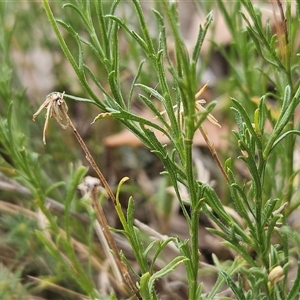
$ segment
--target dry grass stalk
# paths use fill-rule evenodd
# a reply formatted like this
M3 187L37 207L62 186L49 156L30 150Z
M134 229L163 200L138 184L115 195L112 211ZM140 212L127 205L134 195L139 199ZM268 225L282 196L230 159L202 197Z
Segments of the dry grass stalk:
M115 196L110 187L104 176L98 167L90 152L87 147L67 113L68 109L66 104L63 98L64 93L55 92L48 95L45 101L38 110L33 116L33 121L37 116L41 112L43 108L47 108L46 120L43 133L43 142L46 143L45 135L48 125L49 119L53 116L63 129L70 127L83 150L85 154L87 159L91 166L97 174L107 193L115 206L117 204ZM92 200L92 205L96 213L97 218L101 225L103 229L105 237L109 245L113 252L118 266L123 278L127 285L134 294L140 299L139 293L136 287L132 281L127 267L124 263L121 258L117 247L112 235L109 229L107 221L105 216L98 202L97 190L95 186L91 192ZM61 123L64 117L66 124Z

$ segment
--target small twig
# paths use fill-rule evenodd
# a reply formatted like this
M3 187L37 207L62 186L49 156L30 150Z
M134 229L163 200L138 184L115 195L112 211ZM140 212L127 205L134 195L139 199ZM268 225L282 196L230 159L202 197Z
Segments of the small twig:
M114 194L111 189L107 181L102 173L98 167L95 161L92 156L83 140L72 122L69 117L67 113L67 112L63 106L60 106L60 109L67 122L67 123L73 131L74 134L85 154L87 159L91 166L97 174L100 180L108 194L112 201L114 205L115 207L116 205L116 200Z
M229 184L229 180L228 176L225 171L215 150L214 146L210 141L205 131L204 127L201 124L199 127L199 131L200 131L208 147L211 154L217 165L221 171L227 182ZM216 125L219 127L221 127L217 120L213 115L209 114L208 113L207 118L211 123ZM195 107L197 111L206 113L206 109L202 107L200 100L196 101L196 105ZM205 84L195 96L196 100L201 95L203 94L206 89L208 85L209 84ZM206 101L202 100L203 102L201 103L206 103L204 102Z
M204 127L200 124L199 129L214 159L225 178L228 183L229 183L229 179L220 161L216 152L213 144L211 144L205 132ZM195 102L195 110L199 112L200 113L207 113L206 109L201 105L207 102L203 99L197 100L197 98L201 96L204 92L208 86L208 82L196 93L195 97L196 101ZM207 119L213 124L219 127L221 127L217 120L211 113L207 114ZM179 109L179 112L182 116L183 112L183 107L175 105L173 108ZM165 114L167 112L162 110L161 114Z
M229 179L229 178L224 169L218 156L216 151L215 150L214 146L210 141L208 137L205 132L204 128L201 126L200 125L199 129L208 147L211 154L217 165L221 171L221 172L225 178L228 184L230 182Z
M131 290L138 296L138 292L130 277L127 267L122 260L119 254L119 252L115 242L109 229L108 223L103 211L98 201L98 193L96 187L94 187L91 194L92 200L92 205L96 213L98 220L101 225L106 239L115 256L117 263L123 277L123 278L128 285Z
M86 156L86 158L95 172L96 172L108 195L111 199L115 207L117 204L115 196L107 181L102 173L98 167L95 161L83 140L69 117L67 113L68 109L66 104L63 98L64 92L63 94L55 92L48 95L45 102L41 106L37 112L33 116L33 121L44 107L47 109L46 120L43 135L43 142L46 143L45 136L49 120L53 115L61 127L65 129L69 126L72 130L75 136L83 150ZM124 280L130 289L136 296L139 300L141 298L138 290L132 281L127 267L122 260L115 242L109 228L107 221L103 212L98 202L97 192L95 187L92 191L92 205L96 213L97 218L101 225L108 243L114 254L115 258ZM59 112L61 113L67 124L62 124L62 118Z
M139 294L136 287L132 281L128 271L127 267L122 260L115 242L109 229L107 221L102 209L99 204L97 195L96 188L93 188L92 193L92 205L95 211L98 219L103 229L104 233L109 245L114 253L117 263L122 274L124 280L130 288L136 295L139 299ZM110 187L104 176L98 167L96 163L83 140L69 117L66 110L64 104L59 106L61 112L68 124L72 130L80 145L85 153L87 159L91 166L97 174L100 180L112 201L115 207L117 203L115 196Z
M287 20L284 12L282 3L280 0L276 0L275 4L275 0L272 0L271 2L273 6L273 13L274 15L276 32L279 38L278 37L279 49L280 49L282 54L287 58L289 54L289 34L287 26ZM278 21L276 10L276 4L277 4L279 10L280 16L281 21Z
M81 191L83 193L83 197L89 199L87 208L90 214L96 211L96 207L100 211L99 215L102 215L102 220L100 224L99 220L95 220L94 225L95 231L100 241L105 254L114 275L117 282L122 282L122 275L115 258L111 250L110 244L114 244L114 239L109 244L108 240L111 239L111 235L107 234L108 227L107 221L103 212L102 207L98 204L100 192L105 192L105 190L100 184L100 180L90 176L86 176L83 181L78 187ZM101 224L106 224L107 226L103 227ZM113 251L117 251L117 249L113 249Z
M279 8L282 24L285 37L285 42L287 46L289 43L289 39L287 25L287 20L284 13L281 1L280 0L276 0L277 4Z

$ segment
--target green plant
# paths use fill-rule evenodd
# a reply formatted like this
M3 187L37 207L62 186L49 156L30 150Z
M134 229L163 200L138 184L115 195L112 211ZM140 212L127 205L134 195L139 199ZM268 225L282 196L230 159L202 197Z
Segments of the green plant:
M202 44L212 21L212 13L208 13L206 21L199 29L197 41L189 55L179 26L177 2L164 0L157 2L151 13L156 23L156 35L150 33L146 15L139 0L126 4L134 10L139 26L124 17L122 9L125 4L117 0L109 4L101 0L66 3L63 11L73 12L78 17L74 26L72 20L56 19L47 0L42 0L45 11L62 50L77 76L86 94L85 98L57 92L49 94L33 119L46 107L47 113L43 136L43 143L51 115L64 129L71 128L84 151L88 161L99 177L106 191L101 197L95 185L90 186L89 196L92 202L86 205L93 224L97 218L103 229L106 241L117 262L116 278L119 270L124 284L114 284L115 291L125 297L135 294L139 299L160 299L155 287L156 282L173 272L181 263L185 266L188 299L218 299L222 297L220 292L225 286L231 290L230 299L298 299L300 274L291 285L287 280L289 271L295 264L292 260L293 255L299 256L299 238L287 221L289 216L299 205L299 195L294 183L299 170L294 165L293 155L296 147L295 135L300 135L299 125L293 118L300 99L298 60L299 55L296 40L300 14L298 1L296 7L296 17L292 17L291 3L287 2L285 11L278 0L276 8L282 18L276 23L277 33L273 33L270 23L263 24L261 10L250 1L239 1L229 10L224 1L218 0L218 6L230 31L234 42L229 51L219 48L231 67L231 85L227 93L233 97L230 116L234 116L237 127L233 133L240 156L228 158L223 166L210 139L210 133L206 131L203 122L207 119L219 127L218 121L210 114L217 102L210 102L205 109L197 98L203 94L205 87L199 89L200 76L198 67ZM135 204L133 197L128 200L127 214L123 212L119 197L126 178L121 181L114 194L68 114L67 100L70 107L73 100L95 106L100 111L93 123L109 118L116 119L136 135L148 149L159 157L165 168L161 175L167 177L173 187L188 226L190 239L183 241L176 237L170 237L154 242L145 242L141 230L136 227L134 221ZM70 214L77 187L88 170L82 167L71 171L65 185L60 182L50 185L41 171L36 154L30 152L22 139L13 135L16 118L10 105L7 121L1 122L1 140L7 153L11 154L20 178L29 188L45 218L37 234L42 243L70 277L76 282L79 291L92 299L101 299L93 280L93 273L98 269L96 254L92 248L92 226L88 227L90 234L86 241L88 245L81 248L88 262L81 262L76 254L79 246L74 240ZM206 214L216 226L209 231L224 240L224 245L234 251L236 258L228 264L223 264L216 256L212 256L218 275L209 292L199 280L200 246L199 230L200 213ZM197 179L192 150L194 135L200 130L229 190L230 198L229 205L236 210L241 222L222 204L223 200L212 186ZM132 268L126 257L116 248L98 200L107 196L111 199L123 228L117 231L127 238L139 268L138 272ZM63 229L46 205L46 196L64 185L65 208ZM132 54L127 57L133 64L130 88L122 82L122 72L126 68L120 48L121 38ZM158 271L155 267L155 263L166 249L175 245L178 255L168 261ZM157 120L144 118L133 112L132 103L137 100L153 113ZM242 162L248 173L248 179L240 179L236 167L237 159ZM101 66L101 71L106 73L108 87L99 77L94 64ZM157 130L169 139L169 145L162 145L155 134ZM188 199L184 198L180 191L180 183L188 189ZM174 58L170 55L169 39L174 41ZM87 58L92 53L95 60L91 61ZM271 99L275 99L275 109L271 105ZM251 100L259 96L258 104ZM266 89L269 85L273 87L271 92ZM205 9L211 9L207 3Z
M98 40L91 16L90 4L81 2L76 6L71 3L64 5L75 10L81 18L92 40L84 40L76 34L71 25L58 21L77 40L79 49L79 57L77 61L65 43L47 2L44 3L47 14L63 50L74 69L81 83L91 97L94 104L108 113L98 115L95 121L104 117L115 117L136 134L150 150L160 157L171 180L190 228L191 240L191 248L185 243L177 245L182 252L182 257L177 257L162 274L170 272L180 261L185 261L190 289L189 294L191 299L199 298L201 290L198 286L197 279L199 259L198 242L199 213L203 202L199 200L207 194L207 187L197 182L193 168L192 157L192 142L195 132L213 107L213 102L208 108L206 113L202 111L201 117L197 117L197 107L194 101L197 87L196 76L196 70L197 60L203 39L211 19L210 15L205 27L200 29L197 43L191 61L188 57L176 23L176 5L169 6L166 2L162 2L162 7L170 23L176 43L178 66L173 65L168 57L171 74L174 78L174 84L176 94L173 101L165 73L165 67L163 63L163 55L167 56L165 27L162 14L155 10L155 15L161 29L161 35L157 43L159 49L156 49L148 31L140 3L136 1L133 2L142 30L142 36L131 30L127 26L122 20L113 15L117 7L118 2L112 3L110 16L105 17L102 13L102 2L97 2L96 7L98 14L98 24L101 35L102 41ZM136 84L139 74L136 75L131 91L138 87L145 92L148 96L141 95L140 97L144 104L148 106L162 122L165 128L131 113L129 104L124 101L121 91L117 35L120 25L135 41L141 47L156 73L161 91L156 90L144 84ZM98 58L107 70L111 94L103 88L84 61L82 49L82 41L98 54ZM159 278L157 274L149 274L147 256L143 255L140 265L142 273L143 284L140 291L143 296L148 295L156 298L153 287L154 279ZM191 216L187 211L179 193L178 181L187 186L190 194ZM165 134L170 139L172 146L170 150L160 144L149 127L157 129ZM149 94L155 96L162 104L165 109L170 123L166 122L162 115L149 98ZM87 74L104 94L105 101L101 101L91 89L87 81ZM140 247L139 238L129 240L137 258L144 252ZM133 226L128 227L123 223L125 233L129 236L135 236L135 230ZM132 222L132 213L130 208L127 222ZM179 108L174 111L174 104ZM110 39L115 42L110 44ZM143 67L141 63L139 70ZM209 191L214 195L213 190Z

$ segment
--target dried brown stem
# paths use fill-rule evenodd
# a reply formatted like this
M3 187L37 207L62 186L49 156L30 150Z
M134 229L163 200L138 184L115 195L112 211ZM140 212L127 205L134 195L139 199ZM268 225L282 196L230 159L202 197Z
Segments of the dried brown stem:
M98 198L98 193L96 187L94 187L91 194L92 200L92 205L94 210L95 210L97 218L102 227L104 235L110 247L115 255L116 261L124 280L132 291L138 296L138 292L130 277L127 267L121 259L118 249L110 231L108 225L107 220L101 206L99 205Z
M138 299L140 299L139 293L136 287L132 281L128 271L127 267L124 263L121 258L117 247L109 228L106 218L103 211L98 202L98 197L97 192L95 186L92 190L92 205L96 213L97 218L103 229L103 231L109 245L113 252L120 270L123 278L126 283L132 292L134 292ZM91 166L97 174L106 191L113 202L114 206L118 205L117 204L115 196L110 187L107 181L97 165L83 140L68 115L66 109L64 105L59 106L61 112L67 123L73 131L74 134L80 145L85 153L87 159Z
M199 129L210 151L212 156L215 161L221 172L225 178L228 184L230 182L229 179L229 178L224 169L218 156L216 151L215 150L214 146L209 140L206 133L205 132L204 128L201 126L200 125Z
M64 129L70 127L79 143L85 153L87 159L91 166L97 174L108 195L111 199L115 207L117 206L117 202L115 196L103 174L98 167L87 147L67 113L68 108L63 98L64 93L52 92L54 93L49 94L44 102L33 116L34 121L44 108L47 110L43 134L43 141L46 145L46 133L49 121L51 117L54 117L59 124ZM91 192L92 196L92 205L96 213L97 218L101 225L106 239L109 246L112 249L118 268L122 275L123 280L138 299L141 299L137 288L132 281L127 267L122 260L115 242L111 233L105 216L98 202L98 197L96 187L93 187ZM65 118L66 124L61 123Z
M60 106L60 109L63 115L67 122L67 123L73 131L74 134L85 154L87 159L91 166L97 174L106 191L113 202L114 206L116 206L116 200L115 196L108 183L104 176L98 167L95 161L92 156L83 140L72 122L68 115L66 110L65 110L64 106Z
M285 37L285 42L287 46L289 43L288 31L287 26L287 20L284 13L281 1L280 0L276 0L277 4L279 8L280 14L281 19L284 33Z

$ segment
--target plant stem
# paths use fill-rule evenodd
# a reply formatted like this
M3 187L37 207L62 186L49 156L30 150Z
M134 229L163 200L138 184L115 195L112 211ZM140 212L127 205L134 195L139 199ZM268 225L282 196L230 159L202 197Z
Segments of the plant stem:
M230 182L229 178L225 171L219 158L213 144L212 145L207 135L203 126L200 126L199 129L210 151L212 156L220 170L227 182L228 183Z
M191 256L192 264L191 262L193 276L189 280L189 300L196 299L197 285L199 258L198 238L199 226L199 213L196 209L197 203L197 195L196 191L194 174L193 170L192 151L192 139L185 139L186 147L186 170L188 187L190 195L191 219L189 224L189 228L191 239Z
M95 102L101 107L103 107L103 105L101 101L100 101L87 82L83 70L79 68L79 66L76 62L65 41L58 27L55 19L49 4L47 0L42 0L43 4L45 10L50 23L55 33L61 47L64 53L74 70L79 80L83 87Z
M128 271L127 267L122 260L115 242L109 229L107 221L102 209L99 204L97 195L95 187L92 190L92 205L96 212L97 217L103 229L106 238L115 256L117 263L122 275L124 280L132 292L136 295L138 299L141 299L138 291L136 287L132 281ZM116 208L117 202L115 196L110 187L107 181L102 173L98 167L95 161L77 130L68 115L66 109L64 105L60 105L59 108L71 129L72 129L74 134L80 145L85 153L87 159L91 166L97 174L100 180Z

